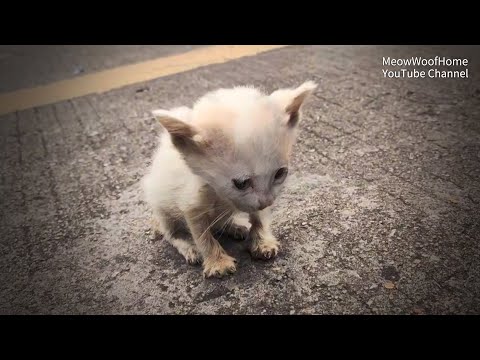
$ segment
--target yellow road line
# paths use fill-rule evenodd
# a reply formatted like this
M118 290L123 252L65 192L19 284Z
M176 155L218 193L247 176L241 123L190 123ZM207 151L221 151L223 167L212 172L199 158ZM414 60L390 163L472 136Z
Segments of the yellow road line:
M0 116L11 112L54 103L94 93L101 93L113 89L189 70L208 65L221 63L247 56L251 56L263 52L283 47L286 45L221 45L196 49L185 53L169 56L134 64L127 65L81 76L44 85L0 94Z

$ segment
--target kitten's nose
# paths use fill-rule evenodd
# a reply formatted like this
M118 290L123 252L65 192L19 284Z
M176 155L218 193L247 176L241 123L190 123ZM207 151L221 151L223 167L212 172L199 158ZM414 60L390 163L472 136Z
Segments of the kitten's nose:
M262 210L272 205L273 203L273 198L272 196L268 196L261 200L259 200L259 205L258 210Z

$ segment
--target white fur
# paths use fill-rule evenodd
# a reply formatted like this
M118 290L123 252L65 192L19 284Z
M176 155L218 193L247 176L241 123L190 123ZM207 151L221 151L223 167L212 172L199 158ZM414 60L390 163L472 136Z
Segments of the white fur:
M206 94L197 101L192 109L184 106L166 110L160 109L152 111L153 116L170 116L199 127L220 126L232 136L237 147L246 151L253 151L252 156L270 153L270 149L275 147L283 129L279 125L279 121L286 121L287 117L283 112L285 108L292 99L303 93L309 93L317 87L313 81L307 81L297 88L285 89L280 89L267 96L254 87L238 87L231 89L219 89ZM196 201L196 196L200 187L205 186L205 181L191 171L178 151L173 145L168 132L164 131L160 138L159 145L148 173L143 180L143 184L146 200L154 209L167 208L176 212L183 212ZM259 157L254 169L258 171L269 166L265 162L268 158ZM195 135L194 140L202 139L200 135ZM292 143L296 134L292 133ZM257 149L252 149L251 143Z
M264 230L260 231L255 251L269 257L277 252L278 248L276 241L269 231L269 222L260 216L258 210L264 208L274 200L284 184L272 181L279 168L288 166L290 151L296 137L296 124L292 125L287 109L292 102L301 105L308 94L314 90L317 85L312 82L307 82L294 89L281 89L267 95L252 87L238 87L231 89L221 89L208 93L197 101L192 109L185 107L180 107L169 110L154 110L152 114L160 118L176 119L173 132L185 127L192 131L187 132L194 142L210 144L206 155L201 151L195 154L187 153L181 154L172 142L170 133L164 130L159 139L159 145L155 153L151 167L142 181L145 199L157 216L161 218L164 213L176 219L185 219L185 214L200 203L200 189L206 185L214 190L215 197L231 206L233 213L242 209L266 224ZM174 238L168 239L190 262L194 256L188 252L194 249L193 245ZM255 185L243 192L233 186L232 180L251 175ZM176 141L177 146L184 146L182 141ZM167 121L163 126L171 127Z
M169 136L168 132L164 131L159 140L160 144L154 156L153 162L148 173L143 180L143 186L146 200L154 210L159 209L168 209L175 212L183 212L194 203L199 189L204 183L201 178L192 173L179 153L174 147Z

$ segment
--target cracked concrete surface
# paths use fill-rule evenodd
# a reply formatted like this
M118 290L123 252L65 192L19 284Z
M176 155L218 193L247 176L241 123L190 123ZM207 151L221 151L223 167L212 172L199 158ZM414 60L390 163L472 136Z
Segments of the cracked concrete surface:
M0 314L480 314L480 222L480 110L479 47L323 46L292 46L111 91L3 116L0 120L1 143ZM308 79L319 81L319 90L307 105L286 189L275 205L273 229L284 247L277 259L268 262L252 261L241 244L224 239L225 246L239 261L237 273L225 279L203 280L200 267L189 266L171 246L152 234L149 211L141 198L139 182L152 156L160 126L148 116L152 108L188 105L205 92L220 87L253 83L269 91L299 84ZM381 57L437 56L468 57L471 79L382 79Z

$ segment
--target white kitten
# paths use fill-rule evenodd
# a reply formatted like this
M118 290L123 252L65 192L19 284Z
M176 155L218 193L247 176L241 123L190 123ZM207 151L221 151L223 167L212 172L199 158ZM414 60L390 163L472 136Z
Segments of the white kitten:
M281 89L267 95L252 87L238 87L231 89L221 89L208 93L197 101L192 109L182 107L169 110L157 110L153 113L167 131L163 133L150 170L143 180L145 196L154 213L155 227L190 263L200 263L203 259L204 277L221 276L236 271L235 259L228 255L213 235L219 230L237 238L248 238L250 252L255 258L269 259L277 255L279 244L270 230L270 207L279 193L287 176L290 153L295 140L297 127L301 115L300 111L304 101L317 85L309 81L294 89ZM233 223L233 215L239 212L248 212L251 229Z

